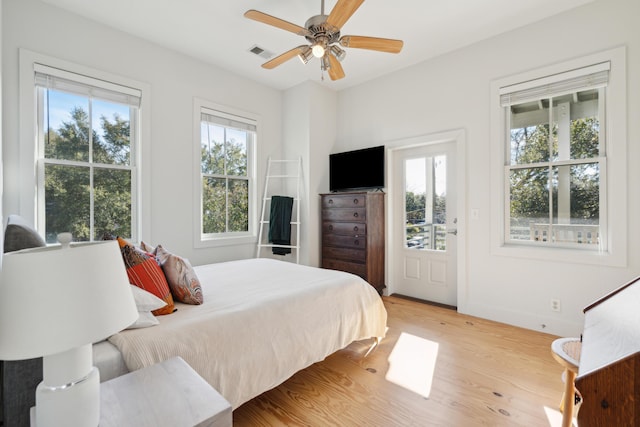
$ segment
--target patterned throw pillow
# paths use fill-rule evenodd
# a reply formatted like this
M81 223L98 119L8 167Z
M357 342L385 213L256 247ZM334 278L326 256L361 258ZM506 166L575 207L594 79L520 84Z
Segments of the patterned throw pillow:
M119 243L128 276L131 283L153 294L168 304L164 307L151 312L155 315L161 315L170 314L175 311L175 306L165 275L155 259L120 237L117 238Z
M170 288L172 294L175 299L186 304L198 305L203 303L203 295L200 282L193 268L188 260L173 254L166 250L161 245L157 245L154 253L164 273Z
M156 248L149 245L143 241L141 241L139 246L142 251L155 255L156 249Z

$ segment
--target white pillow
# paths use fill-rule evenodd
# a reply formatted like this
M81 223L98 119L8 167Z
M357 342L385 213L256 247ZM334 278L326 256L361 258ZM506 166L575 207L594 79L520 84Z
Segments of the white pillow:
M131 329L144 328L152 326L159 324L159 322L154 315L150 312L139 312L139 316L137 320L131 325L127 329Z
M138 286L134 285L130 285L132 292L138 311L152 311L164 307L167 303L153 294L145 290Z
M127 329L143 328L159 324L159 322L151 312L152 311L163 307L167 305L167 303L146 290L134 285L130 285L135 302L139 315L138 319L131 325Z

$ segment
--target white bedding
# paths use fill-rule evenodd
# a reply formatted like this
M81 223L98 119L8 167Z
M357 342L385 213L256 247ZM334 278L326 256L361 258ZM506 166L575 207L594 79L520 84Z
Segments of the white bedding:
M177 313L158 317L160 324L150 328L127 330L114 335L108 339L122 352L127 368L131 371L155 364L174 356L180 356L229 401L233 408L282 383L296 372L318 361L356 340L385 336L387 314L381 299L373 287L357 276L347 273L299 265L277 260L263 258L204 265L195 268L203 288L204 304L197 306L177 303Z

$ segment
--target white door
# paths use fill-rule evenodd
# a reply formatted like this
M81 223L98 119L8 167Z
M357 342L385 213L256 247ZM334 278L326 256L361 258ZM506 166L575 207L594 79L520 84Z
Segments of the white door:
M453 306L457 306L456 265L457 241L456 194L456 148L455 141L394 150L393 155L393 169L394 173L392 197L393 215L394 216L392 250L394 266L393 275L394 292L400 294L420 299Z

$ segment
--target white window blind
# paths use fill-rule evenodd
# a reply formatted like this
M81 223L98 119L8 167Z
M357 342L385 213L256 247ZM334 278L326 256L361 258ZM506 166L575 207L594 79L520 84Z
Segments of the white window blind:
M509 86L501 87L499 92L500 96L500 103L502 107L533 101L546 98L569 94L584 90L605 87L609 82L610 61L562 73Z
M246 119L242 117L235 116L211 110L205 110L208 112L201 112L201 121L219 125L225 127L249 131L256 132L257 128L255 121L250 119Z
M86 76L74 73L40 64L35 63L34 66L36 86L100 99L134 107L140 107L141 91L137 89Z

